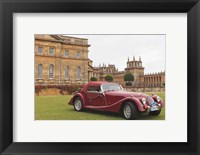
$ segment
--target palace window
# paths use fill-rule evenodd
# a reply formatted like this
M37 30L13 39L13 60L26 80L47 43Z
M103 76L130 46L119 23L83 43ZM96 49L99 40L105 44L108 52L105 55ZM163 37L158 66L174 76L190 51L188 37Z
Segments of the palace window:
M77 58L80 58L80 51L77 51Z
M54 48L50 47L49 50L49 55L54 55Z
M43 68L42 64L39 64L38 67L38 79L42 79L42 76Z
M69 78L69 66L66 66L65 69L65 80L68 80Z
M38 47L38 54L42 54L43 50L43 47Z
M54 73L54 66L51 64L49 67L49 79L53 79Z
M79 65L77 68L77 80L80 80L81 69Z
M64 57L69 57L69 51L65 50L64 53Z

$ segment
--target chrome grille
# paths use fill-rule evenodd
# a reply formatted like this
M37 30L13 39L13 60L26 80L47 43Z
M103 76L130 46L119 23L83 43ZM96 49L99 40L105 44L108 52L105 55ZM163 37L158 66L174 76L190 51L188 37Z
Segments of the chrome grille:
M149 96L148 95L147 100L148 104L151 106L154 102L153 98Z

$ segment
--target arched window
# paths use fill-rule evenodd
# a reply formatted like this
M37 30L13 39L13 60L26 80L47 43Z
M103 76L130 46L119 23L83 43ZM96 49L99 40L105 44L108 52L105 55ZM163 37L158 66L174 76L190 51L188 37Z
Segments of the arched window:
M65 80L68 80L69 78L69 66L66 66L65 69Z
M38 67L38 79L42 79L42 76L43 68L42 64L39 64Z
M53 79L54 73L54 66L51 64L49 67L49 78L52 79Z
M77 80L80 80L81 69L79 65L77 68Z

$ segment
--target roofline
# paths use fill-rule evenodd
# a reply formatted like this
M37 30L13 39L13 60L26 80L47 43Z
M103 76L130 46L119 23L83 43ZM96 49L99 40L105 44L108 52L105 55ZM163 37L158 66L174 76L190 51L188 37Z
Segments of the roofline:
M73 44L67 43L62 40L55 40L46 38L38 37L39 36L35 37L35 40L48 41L54 42L61 43L68 45L82 46L86 47L90 47L92 45L86 44L83 45L79 44Z
M66 37L79 39L88 40L87 38L83 38L71 36L69 36L65 34L61 34L57 36L59 36Z

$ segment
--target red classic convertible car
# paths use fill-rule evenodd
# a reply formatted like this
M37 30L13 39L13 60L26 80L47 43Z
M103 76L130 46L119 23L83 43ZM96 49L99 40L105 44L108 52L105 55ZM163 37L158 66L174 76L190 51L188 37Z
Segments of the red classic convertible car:
M69 102L68 104L74 106L75 111L80 111L84 109L93 109L98 110L115 112L122 113L125 118L128 119L136 119L139 113L142 112L147 112L152 115L158 115L160 114L163 103L160 97L155 95L151 96L144 94L140 93L123 91L123 89L120 85L116 83L102 82L89 82L88 84L84 85L82 89L76 92Z

